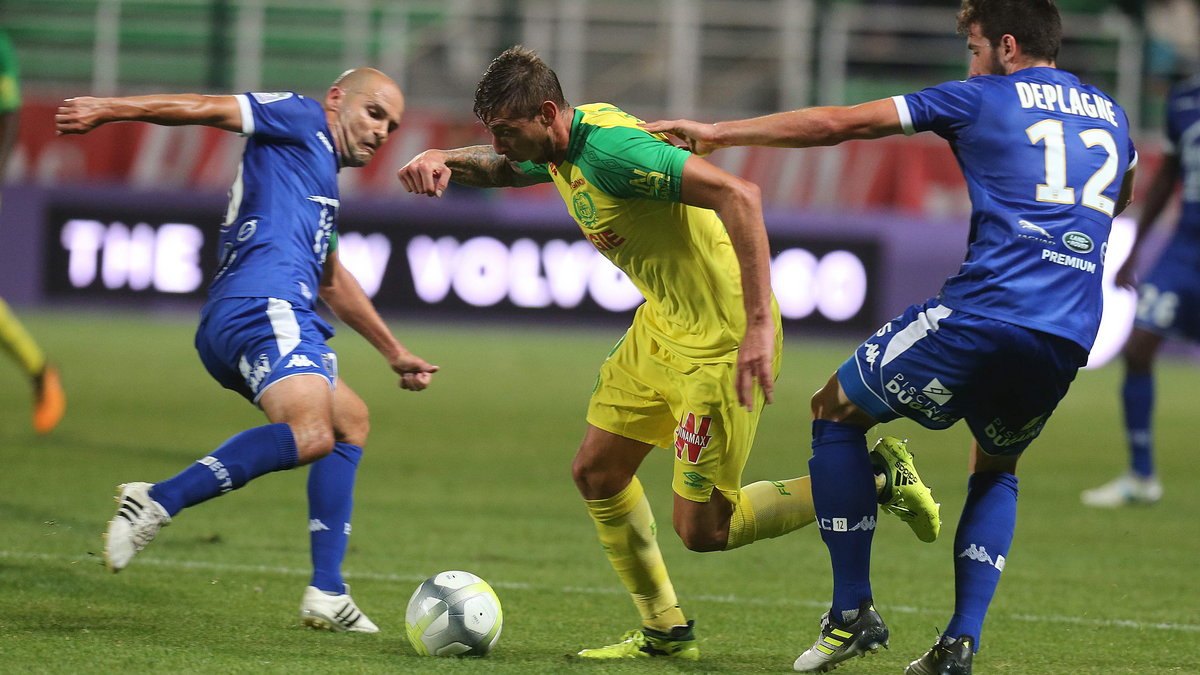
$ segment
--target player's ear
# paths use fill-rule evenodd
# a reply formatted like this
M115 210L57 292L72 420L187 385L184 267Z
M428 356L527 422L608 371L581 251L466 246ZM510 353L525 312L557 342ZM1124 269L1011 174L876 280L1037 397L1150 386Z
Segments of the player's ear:
M552 101L544 101L540 107L539 112L545 123L548 126L552 125L560 113L561 112L557 104Z
M325 99L326 107L331 110L338 111L345 96L345 90L337 86L331 86L326 95Z
M1001 58L1007 62L1015 61L1020 55L1020 47L1014 36L1010 34L1004 34L999 40L998 48Z

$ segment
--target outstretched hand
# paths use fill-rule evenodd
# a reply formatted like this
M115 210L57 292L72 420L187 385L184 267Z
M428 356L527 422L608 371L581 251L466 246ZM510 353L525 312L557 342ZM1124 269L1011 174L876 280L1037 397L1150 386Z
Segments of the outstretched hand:
M716 145L716 126L684 119L677 120L662 120L639 125L646 131L652 133L664 133L674 136L683 142L692 153L698 156L705 156L722 146Z
M399 386L403 389L411 391L420 391L426 389L431 382L433 373L438 372L440 368L427 362L419 357L407 351L403 351L390 360L389 364L393 371L401 376Z
M102 114L106 105L102 99L91 97L68 98L60 103L55 115L55 126L57 135L86 133L103 123Z
M430 196L440 197L450 182L451 170L445 163L445 155L439 150L431 149L421 153L415 157L403 167L397 171L397 177L408 192Z
M755 327L749 327L738 351L735 386L737 391L739 403L749 411L753 411L755 388L756 384L761 387L767 404L773 403L773 394L774 380L773 367L775 344L774 326L770 323Z

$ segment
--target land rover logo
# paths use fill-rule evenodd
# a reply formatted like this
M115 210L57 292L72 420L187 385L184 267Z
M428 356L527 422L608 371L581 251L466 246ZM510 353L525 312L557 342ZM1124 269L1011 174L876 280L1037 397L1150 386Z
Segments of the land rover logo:
M1084 254L1091 252L1094 248L1094 244L1091 238L1087 235L1081 232L1075 231L1070 231L1063 235L1062 241L1066 247L1077 253Z

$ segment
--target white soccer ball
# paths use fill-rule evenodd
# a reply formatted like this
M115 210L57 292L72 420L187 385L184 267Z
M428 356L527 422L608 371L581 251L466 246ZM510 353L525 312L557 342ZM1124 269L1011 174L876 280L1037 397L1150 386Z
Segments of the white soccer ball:
M489 584L474 574L462 571L444 571L422 582L413 593L406 610L406 631L410 642L418 654L437 656L484 656L491 650L498 640L502 625L502 611L499 599Z

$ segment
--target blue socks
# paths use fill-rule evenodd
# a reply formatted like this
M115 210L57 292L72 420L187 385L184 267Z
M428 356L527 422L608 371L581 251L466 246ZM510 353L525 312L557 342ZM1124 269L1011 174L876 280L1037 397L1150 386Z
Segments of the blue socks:
M975 473L968 481L968 492L955 538L954 549L955 585L956 591L955 612L944 634L956 638L963 634L975 637L975 650L978 651L980 634L987 610L998 583L1012 540L1016 522L1018 483L1016 476L1006 473Z
M873 471L866 445L865 430L858 426L818 419L813 422L813 456L809 461L813 502L822 539L829 550L833 571L833 600L830 617L841 624L844 611L858 610L862 601L872 597L869 575L871 547L877 517L877 499Z
M311 557L314 572L310 584L323 591L340 594L345 592L341 569L351 529L350 522L353 503L352 497L357 467L363 453L361 447L340 442L335 444L333 452L311 465L307 484Z
M1122 387L1122 397L1127 435L1131 456L1131 467L1135 474L1145 479L1155 474L1153 458L1151 427L1151 419L1154 402L1154 381L1152 373L1127 373Z
M241 487L256 477L275 471L289 469L296 465L298 457L294 436L288 424L278 423L249 429L230 438L212 453L193 464L172 478L155 484L150 492L151 498L161 504L171 516L175 516L180 510Z

